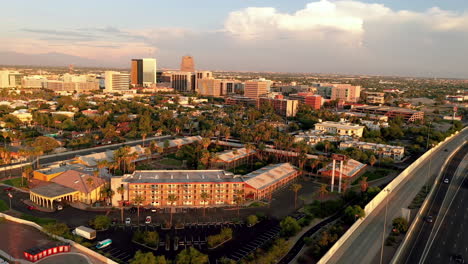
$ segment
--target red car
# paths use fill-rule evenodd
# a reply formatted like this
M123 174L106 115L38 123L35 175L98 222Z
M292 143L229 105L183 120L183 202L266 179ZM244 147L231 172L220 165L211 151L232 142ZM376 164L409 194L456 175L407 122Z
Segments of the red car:
M3 190L6 192L10 192L14 190L14 188L12 187L8 187Z
M30 210L35 210L38 209L34 206L27 206L27 209Z

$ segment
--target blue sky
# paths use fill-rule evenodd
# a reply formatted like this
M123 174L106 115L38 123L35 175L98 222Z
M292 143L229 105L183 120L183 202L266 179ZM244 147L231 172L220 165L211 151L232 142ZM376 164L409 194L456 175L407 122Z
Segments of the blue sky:
M126 66L129 58L154 54L161 66L176 67L180 56L190 53L194 55L198 66L211 69L322 72L417 75L460 76L468 75L461 67L467 68L465 62L453 62L462 53L467 54L468 48L456 43L468 40L468 1L464 0L358 0L353 1L317 0L174 0L168 1L152 0L129 1L119 0L103 0L61 1L57 0L31 1L15 0L2 3L4 14L0 19L0 50L22 53L41 53L58 52L103 61L106 65ZM432 62L438 64L429 67Z

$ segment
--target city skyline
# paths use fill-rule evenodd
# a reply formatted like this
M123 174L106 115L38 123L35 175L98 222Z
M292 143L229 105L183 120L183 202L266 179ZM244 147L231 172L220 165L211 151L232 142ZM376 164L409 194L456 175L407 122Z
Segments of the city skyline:
M198 5L187 3L181 6L182 0L175 3L150 3L144 8L117 1L112 10L104 8L105 3L100 3L89 9L84 4L76 6L76 11L66 16L60 13L64 11L65 4L45 4L30 3L31 10L21 13L19 9L22 4L4 3L11 12L3 20L0 60L6 64L59 65L75 64L79 66L128 67L128 60L137 57L147 57L156 58L161 68L178 68L181 56L189 54L195 58L199 69L243 71L304 72L466 78L467 35L468 27L467 3L460 1L379 1L340 1L322 0L296 1L292 4L287 1L277 0L273 1L226 2L204 1ZM36 15L53 5L54 16L34 21ZM185 18L174 11L183 7L190 14ZM138 20L127 13L123 20L119 18L124 12L139 13ZM162 15L151 17L151 12Z

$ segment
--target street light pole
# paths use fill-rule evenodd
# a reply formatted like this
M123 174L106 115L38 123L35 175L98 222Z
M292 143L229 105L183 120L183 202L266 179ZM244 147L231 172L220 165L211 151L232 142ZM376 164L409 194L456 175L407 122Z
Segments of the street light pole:
M387 194L385 204L385 212L384 221L382 237L381 248L380 260L380 264L384 263L383 262L383 254L384 244L385 236L386 220L387 216L388 202L388 193ZM387 189L382 190L386 192L390 192L390 189L387 188Z

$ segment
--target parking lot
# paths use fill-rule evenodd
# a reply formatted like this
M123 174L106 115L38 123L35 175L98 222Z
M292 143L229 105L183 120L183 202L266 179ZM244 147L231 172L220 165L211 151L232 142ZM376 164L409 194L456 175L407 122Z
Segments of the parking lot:
M112 226L108 231L98 232L96 241L100 241L109 238L114 242L108 247L101 250L105 253L125 263L132 259L136 251L141 250L146 252L151 251L158 255L163 255L170 259L174 259L177 254L182 250L192 246L204 253L209 255L211 263L216 263L217 259L227 255L233 259L244 257L253 250L261 246L269 240L278 236L280 228L278 222L274 220L265 220L253 227L248 227L242 223L235 223L227 221L218 221L199 223L187 223L183 228L179 229L173 228L169 230L163 229L160 224L121 225ZM142 231L156 231L159 235L160 241L157 250L152 250L143 246L131 242L133 234L138 229ZM233 231L234 239L213 250L209 250L207 244L207 237L211 235L218 234L222 228L231 228Z

